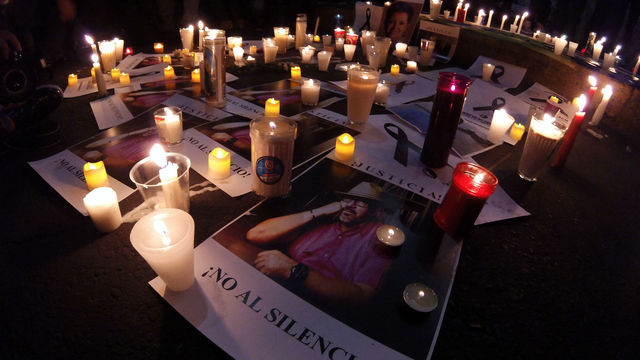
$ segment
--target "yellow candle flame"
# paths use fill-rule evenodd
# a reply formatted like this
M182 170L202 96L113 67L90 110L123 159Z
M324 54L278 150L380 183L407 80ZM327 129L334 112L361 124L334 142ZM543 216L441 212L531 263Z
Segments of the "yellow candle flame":
M91 54L91 59L93 63L97 63L99 60L99 59L98 55L94 54L92 56Z
M154 144L151 149L150 152L150 156L152 160L153 161L160 167L164 168L167 164L166 153L162 146L159 144Z
M226 155L224 150L220 148L217 148L216 151L215 156L220 159L224 158Z
M585 105L586 107L587 100L586 96L583 94L582 93L578 99L578 102L579 112L583 112Z
M87 167L88 167L89 170L94 170L98 168L94 163L89 162Z
M204 24L203 21L199 20L198 22L198 26L199 30L202 30L204 28Z

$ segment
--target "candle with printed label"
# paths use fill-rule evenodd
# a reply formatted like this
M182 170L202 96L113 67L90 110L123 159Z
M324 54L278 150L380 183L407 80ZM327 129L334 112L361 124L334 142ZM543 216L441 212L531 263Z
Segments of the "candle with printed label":
M287 45L289 32L289 28L287 27L274 27L274 32L275 44L278 48L277 54L285 54L287 49Z
M105 167L103 161L99 161L94 163L88 162L84 164L83 169L84 176L88 189L92 190L99 187L105 187L109 186L109 182Z

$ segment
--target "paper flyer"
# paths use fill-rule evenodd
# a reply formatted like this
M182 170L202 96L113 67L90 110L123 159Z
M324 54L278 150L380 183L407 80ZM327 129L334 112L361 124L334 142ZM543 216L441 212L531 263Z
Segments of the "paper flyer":
M474 78L482 78L483 70L483 63L489 63L495 65L496 67L491 77L491 83L492 85L502 89L515 88L520 84L526 73L527 69L518 66L482 56L479 56L476 60L466 71Z

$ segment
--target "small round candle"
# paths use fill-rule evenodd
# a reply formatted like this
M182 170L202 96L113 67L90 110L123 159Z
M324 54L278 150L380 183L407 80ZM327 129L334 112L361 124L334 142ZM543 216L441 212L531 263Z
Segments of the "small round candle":
M311 79L304 81L301 90L301 101L303 105L310 106L315 106L318 104L319 98L320 89L321 85L319 81L315 81Z
M254 55L257 54L257 46L255 45L250 45L249 49L249 53L250 55Z
M122 74L121 72L119 79L119 83L122 85L129 85L130 83L130 77L129 73L123 72Z
M75 86L78 82L78 78L76 74L69 74L68 77L68 86ZM93 71L93 68L92 69Z
M515 140L516 142L519 141L522 137L524 133L525 128L524 125L518 123L514 123L512 126L509 134L511 138Z
M122 217L117 198L117 195L115 191L109 187L98 187L89 192L83 199L84 206L87 210L90 217L96 228L100 231L106 233L116 230L122 223Z
M399 76L400 70L400 66L398 64L394 64L391 66L390 73L391 75L395 76Z
M170 55L166 54L168 55L163 55L162 60L163 62L168 64L170 65L172 64L172 60L171 55Z
M292 66L290 70L292 80L299 80L301 77L301 70L299 66Z
M389 225L381 225L376 231L376 236L380 242L388 246L394 247L399 246L403 244L405 240L405 235L403 231L395 226Z
M396 56L400 57L400 58L404 57L408 45L405 43L399 42L395 44Z
M85 179L88 189L92 190L99 187L105 187L109 186L109 182L105 167L103 161L99 161L94 163L88 162L84 164L83 169Z
M191 82L194 83L200 83L200 70L198 69L193 69L191 73Z
M169 65L165 68L164 69L164 78L167 79L172 79L175 77L175 73L173 67Z
M113 81L119 81L120 75L121 77L121 73L120 69L116 68L113 68L111 71L111 76Z
M438 304L437 294L430 288L424 284L420 283L413 283L406 286L403 292L403 298L406 304L414 310L416 311L425 313L430 312L436 308Z
M343 133L342 135L338 136L336 140L335 155L336 159L347 162L351 160L353 157L355 149L355 139L351 135L347 133Z
M265 117L278 117L280 113L280 101L273 98L269 98L265 103Z
M159 42L158 43L154 43L154 49L155 53L163 53L164 51L164 44Z
M217 147L210 152L208 156L208 166L210 175L214 179L221 179L229 177L230 173L230 153L219 147Z

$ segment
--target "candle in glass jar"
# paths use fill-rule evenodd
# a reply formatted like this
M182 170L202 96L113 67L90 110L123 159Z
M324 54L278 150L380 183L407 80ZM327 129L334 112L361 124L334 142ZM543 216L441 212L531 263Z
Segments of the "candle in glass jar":
M405 56L405 54L408 45L406 43L398 42L395 46L396 52L396 56L400 57L401 58Z
M330 34L329 36L328 34L326 35L322 35L322 39L323 45L324 46L326 47L331 45L332 38Z
M408 73L416 73L418 70L417 63L414 61L407 61L407 64L405 70Z
M328 71L329 63L330 65L330 60L332 56L332 52L325 51L321 51L317 53L318 65L318 69L321 71Z
M230 173L230 153L219 147L217 147L210 152L208 156L208 163L209 173L213 179L223 179L229 177Z
M116 230L122 223L122 217L117 198L116 192L111 187L99 187L90 191L83 199L84 205L95 227L100 231L106 233Z
M400 66L397 64L393 64L390 69L390 74L394 76L399 76Z
M267 197L277 197L285 195L290 191L294 144L297 126L295 121L282 117L263 117L254 119L250 123L252 175L254 192L259 195Z
M113 68L115 69L111 69L111 75L112 81L119 81L120 75L121 77L121 71L117 68Z
M194 83L200 83L200 70L198 69L193 69L191 73L191 82Z
M518 167L518 175L523 179L529 181L537 181L539 174L544 167L546 161L553 151L556 145L562 138L564 134L564 129L558 126L554 117L548 114L544 114L542 119L539 119L534 115L531 119L529 130Z
M491 81L491 76L492 76L495 69L495 65L487 63L484 63L483 66L482 80L487 82Z
M512 126L509 134L511 138L517 142L518 141L522 138L525 129L524 125L518 123L514 123Z
M165 67L164 70L164 78L167 79L172 79L175 77L175 73L173 67L169 65L170 66Z
M89 190L92 190L99 187L109 187L109 182L105 167L103 161L99 161L94 163L88 162L83 165L83 170L85 181Z
M76 85L78 82L78 78L76 74L69 74L68 77L68 86L71 86L69 87Z
M186 49L190 50L189 51L193 49L194 29L193 25L190 25L186 28L181 28L179 29L179 33L181 40L182 44L182 48Z
M129 85L130 83L130 77L129 73L124 72L122 73L121 73L119 77L119 81L120 85Z
M321 85L319 81L315 81L311 79L304 81L301 90L301 101L303 105L310 106L315 106L318 104L319 98L320 89Z
M307 46L305 47L300 49L301 57L303 63L310 63L315 52L315 48L311 46Z
M344 46L345 60L350 61L352 60L356 49L356 45L354 44L344 44Z
M587 101L586 96L582 93L578 100L578 112L576 112L572 121L564 136L561 146L552 165L553 168L562 169L571 150L578 132L586 114L584 111Z
M292 66L290 70L292 80L299 80L301 77L301 70L299 66Z
M427 66L430 65L431 60L435 48L436 42L432 40L422 39L421 38L420 49L420 61L421 65Z
M456 21L459 23L464 23L466 18L466 16L469 6L469 4L466 4L464 8L461 8L458 10L457 17Z
M280 113L280 101L273 98L269 98L265 103L265 117L278 117Z
M434 214L434 219L438 226L448 234L454 236L463 235L472 227L488 198L492 195L496 188L498 183L497 177L488 170L476 164L465 162L461 162L456 166L451 184L441 204L436 210Z
M124 55L128 56L133 54L133 50L132 47L127 47L124 52Z
M168 208L155 211L143 217L134 225L130 235L131 244L172 291L184 291L191 287L195 280L194 271L194 233L195 227L193 219L187 212L179 209Z
M241 63L243 60L244 53L244 49L241 47L237 46L233 48L233 53L234 59L236 63Z
M379 79L379 75L378 71L370 67L362 65L356 65L349 68L347 73L348 77L347 82L347 116L350 123L355 124L362 124L366 123L369 117Z
M355 149L355 139L351 135L347 133L343 133L343 134L337 137L336 140L335 152L335 156L337 160L346 162L350 161L353 157Z
M165 107L154 112L154 119L159 137L163 143L174 145L180 143L182 140L183 135L182 112L180 108L171 106L173 107Z
M278 50L278 46L271 42L263 42L263 46L264 58L265 64L268 63L275 61L277 54Z
M493 116L489 130L488 134L487 139L494 144L502 144L506 132L511 126L514 122L514 118L507 113L504 109L494 110Z
M106 96L107 94L107 90L106 85L101 67L99 62L99 59L97 55L92 55L93 65L93 73L94 71L99 96Z

